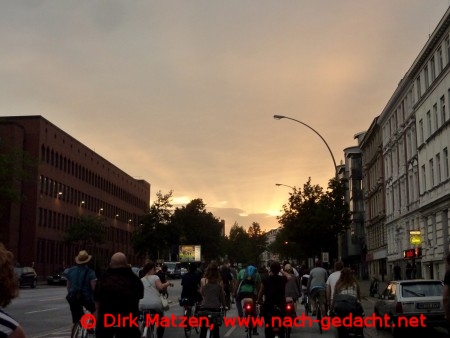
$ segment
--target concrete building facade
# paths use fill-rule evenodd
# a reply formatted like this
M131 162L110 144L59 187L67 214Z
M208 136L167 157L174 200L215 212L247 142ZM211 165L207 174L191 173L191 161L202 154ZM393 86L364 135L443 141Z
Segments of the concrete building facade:
M44 276L53 273L55 269L72 265L79 250L84 249L95 255L99 265L107 263L112 253L120 250L129 256L131 262L136 259L131 246L131 234L135 227L139 226L139 218L149 210L150 196L150 184L143 180L136 180L41 116L13 116L0 118L0 140L3 148L15 149L25 152L38 162L31 175L31 180L16 183L23 199L20 203L3 202L1 222L1 231L2 241L14 254L19 264L26 265L34 265L39 275ZM69 245L64 241L65 233L70 226L77 223L79 216L96 216L102 220L106 233L106 242L95 246L82 247L78 245Z
M387 243L387 273L389 278L393 278L393 269L395 265L400 265L402 278L424 277L428 278L443 279L445 271L445 257L449 250L448 210L450 203L450 184L448 150L450 148L449 117L448 109L450 98L450 9L445 14L421 51L401 81L377 120L382 135L382 158L384 162L384 175L382 180L385 192L385 227ZM372 203L371 191L377 191L377 187L369 180L374 179L367 171L366 186L366 202L367 228L372 227L372 216L378 203ZM374 151L362 144L363 156L369 164ZM370 237L379 236L381 232L368 232L368 243L383 243ZM377 275L376 267L372 267L370 272Z
M378 117L373 120L371 125L358 144L362 153L363 179L363 189L365 217L364 221L367 245L367 253L366 257L368 274L384 282L387 271L387 243L385 223L385 201L384 178L384 163L383 159L381 130L378 121Z

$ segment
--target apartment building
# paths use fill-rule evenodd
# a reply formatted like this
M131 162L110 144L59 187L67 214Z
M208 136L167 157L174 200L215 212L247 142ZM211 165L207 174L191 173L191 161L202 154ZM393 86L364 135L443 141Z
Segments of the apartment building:
M19 264L26 265L34 265L39 275L44 276L52 273L58 268L72 265L79 250L85 249L94 255L99 266L105 265L113 252L122 251L129 257L131 262L137 259L131 246L131 235L141 216L148 212L150 200L150 184L143 180L135 179L41 116L9 116L0 118L0 141L3 147L7 147L28 153L38 164L32 173L32 180L18 183L20 194L24 197L21 203L10 203L3 205L0 223L2 241L14 254ZM64 240L65 233L70 226L76 223L80 215L89 215L101 218L106 232L106 242L97 246L82 247L78 245L68 245Z
M384 165L382 147L382 135L380 127L377 116L358 143L362 153L363 179L364 211L365 216L364 221L367 246L367 253L366 257L368 272L369 276L375 277L384 282L387 272L387 243L385 223L385 204L384 173Z
M367 249L364 225L364 212L362 188L362 154L359 146L353 146L344 149L344 154L345 162L338 167L338 176L341 180L343 178L347 180L347 192L345 198L349 206L351 221L349 229L340 235L338 245L339 257L346 265L351 267L361 279L367 277L367 268L366 259ZM363 133L355 135L355 139L360 139L363 135Z
M450 97L450 10L448 10L403 78L379 117L377 123L381 129L382 139L382 156L384 163L384 174L383 183L385 191L385 225L387 240L387 255L388 275L392 279L394 265L400 265L403 278L419 277L443 279L445 271L445 257L448 252L448 210L450 203L450 184L448 150L450 145L448 108ZM366 213L372 214L370 200L366 200ZM367 192L372 191L373 184L367 181ZM370 154L365 154L366 158L370 158ZM376 241L370 238L369 242Z

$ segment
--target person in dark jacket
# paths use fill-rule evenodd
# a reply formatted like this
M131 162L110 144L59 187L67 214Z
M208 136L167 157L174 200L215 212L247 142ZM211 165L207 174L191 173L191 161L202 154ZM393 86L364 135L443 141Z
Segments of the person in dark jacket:
M144 295L143 285L139 277L134 274L127 262L125 254L118 252L112 255L109 268L105 272L97 281L94 293L94 299L96 303L97 315L96 338L107 338L111 337L122 338L140 338L140 329L133 323L138 323L139 313L139 301ZM122 318L127 316L132 320L127 322L123 327L105 327L104 319L107 319L106 323L110 324L115 318L117 324L123 324L117 322L120 314Z

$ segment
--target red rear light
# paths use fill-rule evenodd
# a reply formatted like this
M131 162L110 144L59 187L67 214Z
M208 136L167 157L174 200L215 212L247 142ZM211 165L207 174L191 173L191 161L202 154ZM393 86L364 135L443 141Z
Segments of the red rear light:
M245 310L251 310L252 306L249 304L247 304L245 308L247 309Z
M401 302L397 302L395 308L395 312L398 313L403 313L402 304Z
M286 306L286 310L290 311L292 307L291 308L291 304L287 304Z

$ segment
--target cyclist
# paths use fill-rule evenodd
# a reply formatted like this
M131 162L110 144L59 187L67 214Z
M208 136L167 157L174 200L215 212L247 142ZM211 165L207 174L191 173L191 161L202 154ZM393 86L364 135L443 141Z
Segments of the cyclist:
M270 272L268 277L262 282L262 286L258 294L257 300L259 304L263 303L265 328L265 338L273 337L272 320L272 316L277 316L283 320L285 311L286 299L285 291L286 285L290 279L295 278L285 271L281 270L281 266L279 262L273 262L270 266ZM280 336L283 336L283 327L280 327L281 332ZM264 303L263 300L263 295L264 297Z
M164 313L163 307L161 301L160 295L160 291L166 290L169 286L173 286L171 282L162 283L156 271L156 264L152 261L150 261L144 266L143 271L144 277L141 279L144 290L144 294L143 298L139 301L139 310L142 311L149 310L153 310L157 313L162 317ZM157 337L162 338L165 330L164 326L158 326L157 331ZM146 321L144 317L144 325Z
M224 288L225 294L226 304L227 308L231 308L231 292L233 281L233 276L230 269L230 265L229 261L226 260L223 264L220 269L221 278L222 280L222 284Z
M121 252L117 252L112 255L108 269L101 275L96 284L94 295L98 315L97 316L96 337L109 338L115 337L118 338L140 338L140 329L132 325L128 321L128 325L116 327L108 327L105 324L106 315L114 317L116 324L120 317L129 317L132 321L137 323L139 315L139 309L138 307L139 301L143 296L143 286L141 281L128 264L126 256Z
M19 338L25 338L26 336L22 326L15 320L3 311L3 308L10 304L11 301L19 295L19 287L14 269L13 258L14 260L13 254L6 249L4 245L0 242L0 337Z
M206 279L204 284L201 288L201 292L203 299L202 305L200 311L217 312L220 317L220 320L222 320L221 315L221 308L226 308L225 294L223 287L221 283L221 278L218 266L215 262L211 262L206 269L205 278ZM212 331L214 338L219 338L219 332L220 326L214 321L214 326ZM200 333L200 338L205 338L207 334L208 327L202 325ZM209 324L212 325L211 321Z
M341 275L341 270L343 269L344 265L342 261L336 261L334 265L334 267L335 271L329 275L328 280L327 278L326 284L327 290L326 288L327 300L328 304L330 304L330 311L332 311L333 298L336 284Z
M70 268L67 273L67 287L68 293L66 298L69 303L71 312L73 325L72 330L73 330L84 314L83 306L91 313L95 313L95 305L93 295L97 279L94 271L88 267L88 263L91 261L92 257L86 250L81 250L75 258L76 265Z
M191 306L198 302L200 302L202 298L199 292L200 282L200 275L196 273L197 267L195 263L190 263L188 268L188 272L184 274L181 278L181 284L182 288L181 295L181 299L188 299L188 302Z
M238 314L241 318L243 315L242 300L245 298L252 298L255 302L261 286L261 277L254 265L250 264L245 268L240 270L238 274L237 280L238 286L236 289L236 307L238 311ZM253 330L253 335L258 335L257 328L256 326ZM256 318L256 305L253 308L254 313L253 314Z
M316 306L315 299L317 296L319 303L321 312L323 317L326 313L326 283L328 276L327 271L322 267L322 263L320 261L316 261L315 266L310 272L310 276L308 281L307 292L310 296L311 303L313 311L313 316L317 314L315 312Z

